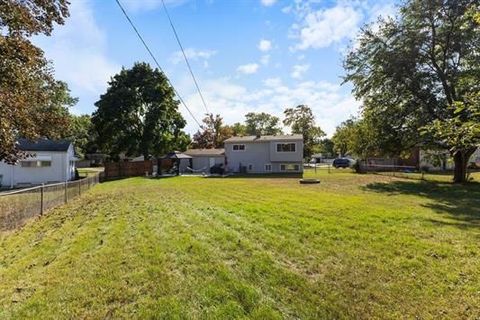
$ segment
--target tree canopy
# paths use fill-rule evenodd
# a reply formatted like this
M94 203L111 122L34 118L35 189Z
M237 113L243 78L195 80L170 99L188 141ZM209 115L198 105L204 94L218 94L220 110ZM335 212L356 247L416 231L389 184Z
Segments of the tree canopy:
M245 114L245 121L246 131L247 135L274 135L281 134L282 130L280 124L280 119L277 117L263 112L259 113L252 112Z
M326 135L323 130L315 124L315 118L311 109L311 108L305 105L300 105L294 108L287 108L284 112L285 118L283 122L286 126L291 126L291 132L295 134L302 134L304 139L304 158L310 158L314 151L315 146L319 144L321 138Z
M459 159L468 159L480 143L480 135L468 140L469 144L459 144L457 139L449 139L439 135L438 130L442 125L446 128L458 117L467 118L470 108L459 109L455 107L459 103L465 105L468 96L479 92L480 64L480 29L476 18L480 5L477 0L435 1L409 0L401 8L397 18L379 21L376 27L368 26L363 29L358 40L358 45L347 57L344 64L347 74L345 80L353 83L355 96L363 101L363 116L377 133L376 138L381 149L390 154L397 154L416 145L431 146L448 149L455 158L455 182L464 182L466 163ZM429 126L433 123L439 124L435 126Z
M194 148L220 148L224 146L224 141L233 135L233 130L231 127L224 125L222 117L218 113L215 117L213 114L208 114L203 120L203 124L200 130L195 133L193 137L192 146Z
M20 158L25 156L16 146L17 138L22 137L33 140L40 137L59 138L65 131L68 125L68 107L76 101L70 97L66 84L55 80L51 66L45 58L42 50L32 44L28 37L40 34L50 35L54 24L63 24L65 19L68 15L68 2L64 0L29 0L23 1L5 0L0 2L0 159L13 164Z
M128 156L144 155L145 159L151 156L158 156L173 150L184 150L190 142L189 138L182 130L187 124L178 110L179 102L175 98L175 94L166 77L159 69L153 69L148 63L135 63L131 69L123 69L111 79L106 93L100 96L100 100L94 104L97 108L92 117L92 122L98 134L98 144L103 152L107 153L113 159L117 159L119 155L123 153Z

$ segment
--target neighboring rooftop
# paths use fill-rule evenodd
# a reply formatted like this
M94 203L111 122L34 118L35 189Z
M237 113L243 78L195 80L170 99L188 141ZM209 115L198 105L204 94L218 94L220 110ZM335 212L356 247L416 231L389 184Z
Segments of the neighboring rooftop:
M186 154L192 156L217 156L224 155L225 151L223 148L219 148L217 149L189 149L184 152Z
M33 141L26 139L18 139L17 144L18 148L23 151L49 151L62 152L66 152L71 144L71 142L66 140L61 140L57 141L46 139L41 139Z
M303 136L300 134L294 134L290 135L275 135L253 136L238 136L232 137L224 141L227 142L255 142L276 141L294 141L303 140Z

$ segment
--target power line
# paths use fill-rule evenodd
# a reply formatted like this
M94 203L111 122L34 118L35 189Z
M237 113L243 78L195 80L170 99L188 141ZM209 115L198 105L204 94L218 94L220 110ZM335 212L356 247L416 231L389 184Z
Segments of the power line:
M191 116L201 129L201 125L199 121L198 121L185 102L166 75L166 74L161 67L159 63L147 44L133 22L128 15L126 11L120 2L120 0L115 0L118 5L126 18L135 32L145 48L153 60L160 71L165 74L167 80L170 85L173 89L178 98L187 110Z
M203 95L192 69L186 54L182 45L179 37L175 27L173 23L164 0L162 0L162 2L163 8L168 18L171 27L175 36L177 42L180 48L188 68L193 80L198 92L207 113L210 113Z

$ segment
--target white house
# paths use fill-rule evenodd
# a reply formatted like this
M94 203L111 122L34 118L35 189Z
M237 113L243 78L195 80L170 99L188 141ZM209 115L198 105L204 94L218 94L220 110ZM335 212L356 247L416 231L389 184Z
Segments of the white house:
M15 165L11 165L4 162L0 162L1 187L12 187L34 185L45 183L62 182L75 179L75 163L78 159L75 157L73 144L67 141L55 141L44 139L36 141L31 141L24 139L19 139L17 143L18 148L31 156L20 161Z

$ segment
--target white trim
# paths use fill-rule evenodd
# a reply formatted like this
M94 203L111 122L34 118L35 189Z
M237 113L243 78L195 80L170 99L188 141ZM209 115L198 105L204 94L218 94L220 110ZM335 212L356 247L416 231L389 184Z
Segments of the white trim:
M246 149L246 144L238 143L236 144L232 144L232 151L235 152L244 152ZM237 149L239 150L235 150L234 147L235 146L243 146L241 145L245 146L243 148L243 150Z
M278 153L296 153L297 151L297 143L295 142L276 142L275 145L275 152ZM295 151L278 151L278 145L280 145L281 144L293 144L295 147Z
M300 164L294 163L281 163L279 167L280 169L280 171L285 172L300 172ZM282 166L288 166L291 165L295 167L295 166L299 169L290 170L282 169Z

